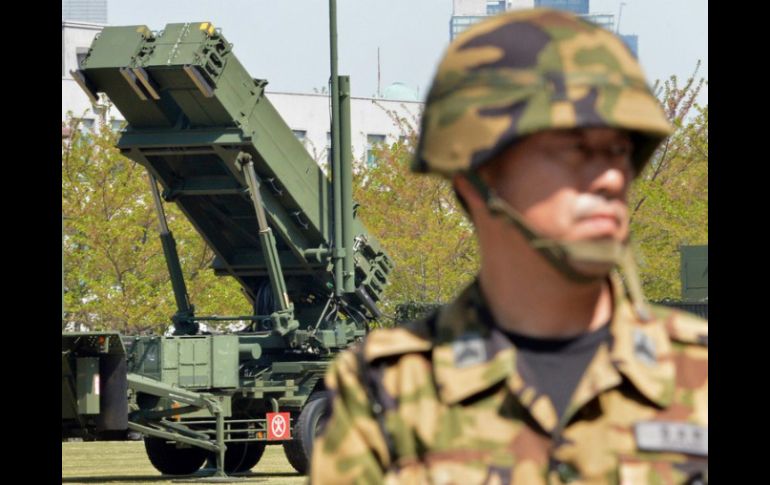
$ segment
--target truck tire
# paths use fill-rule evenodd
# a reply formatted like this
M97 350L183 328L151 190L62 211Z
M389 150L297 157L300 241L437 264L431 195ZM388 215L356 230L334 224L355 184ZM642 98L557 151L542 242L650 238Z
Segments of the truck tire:
M283 442L284 451L288 461L296 471L302 474L308 474L312 453L313 441L331 413L331 403L329 394L326 390L312 393L301 412L293 430L293 440Z
M265 450L266 444L265 442L251 442L246 444L246 451L240 464L235 472L247 472L257 465Z
M229 474L249 471L259 462L265 450L266 442L249 442L247 443L230 443L226 446L224 469L226 474ZM208 452L208 457L207 468L216 469L216 458L215 454Z
M144 442L148 458L154 467L163 474L168 475L188 475L193 473L200 469L206 459L207 453L205 450L196 447L184 448L177 448L174 443L167 443L165 439L146 436Z

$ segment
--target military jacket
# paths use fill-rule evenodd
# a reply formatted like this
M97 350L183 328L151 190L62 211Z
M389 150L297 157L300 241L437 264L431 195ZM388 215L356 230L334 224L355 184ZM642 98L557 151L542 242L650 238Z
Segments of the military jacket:
M652 307L653 319L644 322L635 315L618 279L613 276L613 313L610 342L601 344L581 379L561 420L549 400L533 384L532 375L508 338L491 323L482 319L479 309L484 303L477 284L472 284L455 301L427 320L399 328L373 331L359 349L342 353L331 367L324 382L333 395L332 416L313 448L311 483L318 485L351 483L484 484L705 484L708 480L708 411L707 322L694 316L663 307Z

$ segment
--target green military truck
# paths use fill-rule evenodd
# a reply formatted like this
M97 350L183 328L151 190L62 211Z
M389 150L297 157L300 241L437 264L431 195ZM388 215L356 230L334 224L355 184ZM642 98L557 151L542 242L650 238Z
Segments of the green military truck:
M176 301L173 336L122 336L116 333L62 333L62 438L115 439L130 430L143 434L148 458L164 474L194 474L210 457L216 461L218 475L247 471L257 464L267 444L281 444L291 465L300 472L307 472L314 433L328 412L329 402L322 377L333 356L366 335L370 323L381 315L377 306L393 266L391 260L354 215L351 193L349 78L337 75L334 16L332 9L332 176L327 178L265 96L266 81L252 78L235 56L232 44L208 22L170 24L157 33L144 26L104 27L73 77L94 101L104 92L128 121L117 145L123 154L146 169L158 216L160 236ZM197 315L186 291L174 240L165 220L164 203L176 203L216 255L212 268L219 276L236 278L253 309L252 314L218 318ZM202 334L199 324L216 320L248 321L245 330L219 335Z

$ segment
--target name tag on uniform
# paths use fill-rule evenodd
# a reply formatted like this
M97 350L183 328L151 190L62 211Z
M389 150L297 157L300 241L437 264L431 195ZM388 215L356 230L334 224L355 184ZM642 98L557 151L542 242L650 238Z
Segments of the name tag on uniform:
M634 431L637 447L640 451L667 452L673 452L708 457L708 428L686 423L659 421L636 422Z

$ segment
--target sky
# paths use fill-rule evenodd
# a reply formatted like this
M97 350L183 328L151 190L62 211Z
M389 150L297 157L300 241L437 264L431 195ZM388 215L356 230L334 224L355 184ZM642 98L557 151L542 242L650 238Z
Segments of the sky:
M232 45L235 53L252 77L269 80L268 91L308 93L327 85L329 74L328 0L108 0L108 24L113 25L146 25L152 30L161 30L167 23L211 21ZM351 88L353 96L373 96L377 91L377 51L380 50L381 90L396 81L417 90L421 101L425 98L436 67L449 41L449 23L452 12L452 0L337 0L339 74L351 75ZM666 79L673 74L684 80L692 74L698 60L702 62L699 75L708 79L708 0L624 0L619 33L639 35L639 60L651 83L656 79ZM591 13L612 13L617 15L621 0L591 0ZM703 104L708 102L707 86L697 101Z

